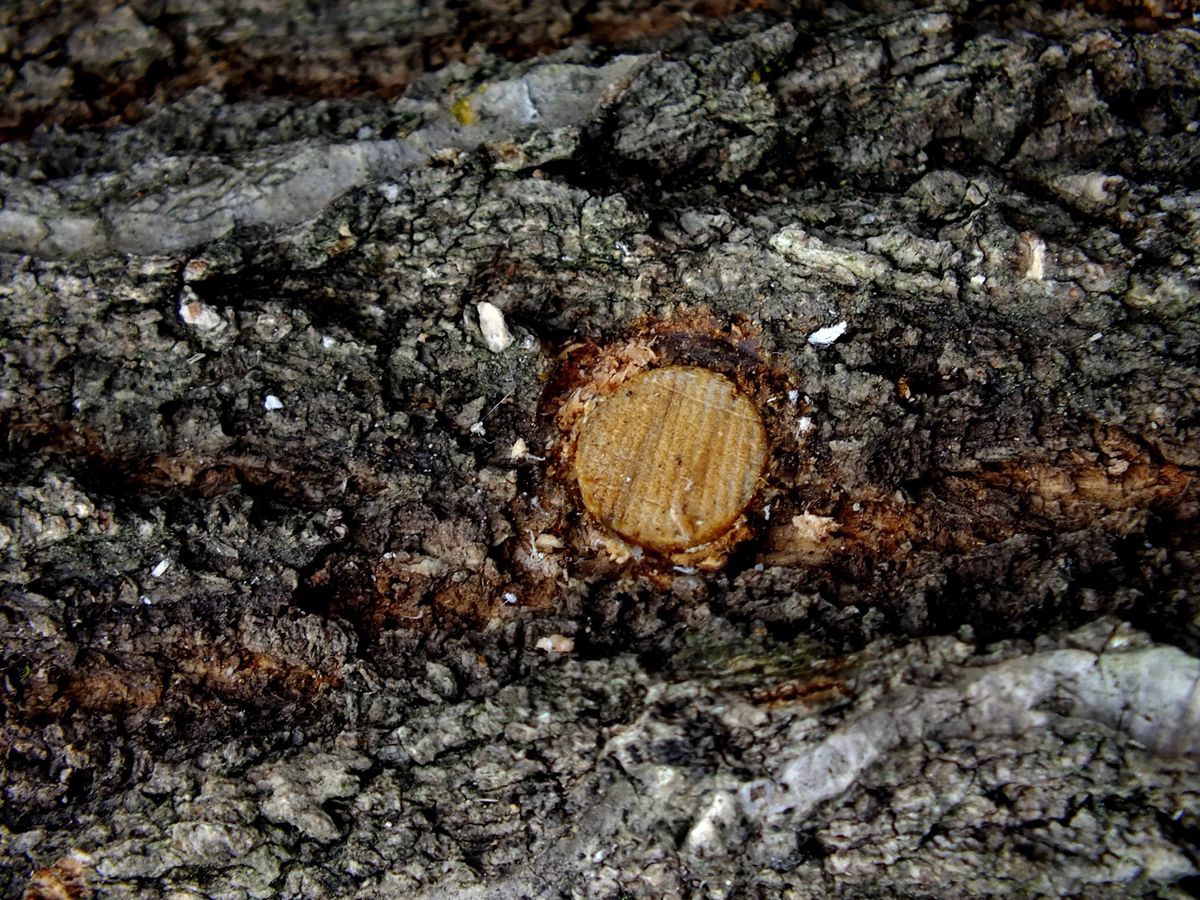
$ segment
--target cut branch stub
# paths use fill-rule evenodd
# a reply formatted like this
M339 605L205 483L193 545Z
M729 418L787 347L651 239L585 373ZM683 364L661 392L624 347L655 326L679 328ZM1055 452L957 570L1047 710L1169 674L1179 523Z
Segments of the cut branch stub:
M575 460L575 470L585 506L597 520L629 541L667 554L698 547L719 537L734 524L754 494L767 457L768 445L763 421L753 403L728 378L704 368L671 366L648 371L629 380L613 395L600 401L582 425Z

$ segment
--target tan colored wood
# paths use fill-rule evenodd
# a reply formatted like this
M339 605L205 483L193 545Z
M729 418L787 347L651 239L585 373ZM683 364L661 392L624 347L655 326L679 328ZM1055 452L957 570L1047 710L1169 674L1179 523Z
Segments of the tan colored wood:
M581 427L574 467L586 507L601 523L631 541L661 552L673 552L700 546L720 536L735 522L753 495L767 457L767 439L763 422L754 404L724 375L698 367L667 367L648 371L631 379L591 411Z

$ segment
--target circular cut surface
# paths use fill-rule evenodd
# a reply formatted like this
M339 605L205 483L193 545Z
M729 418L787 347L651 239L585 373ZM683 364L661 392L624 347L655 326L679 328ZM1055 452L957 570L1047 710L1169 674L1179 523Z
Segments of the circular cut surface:
M629 380L613 395L599 403L584 422L577 446L575 468L585 506L598 520L627 539L656 550L670 552L696 547L717 538L734 523L752 496L767 456L766 430L754 404L725 377L709 370L695 367L667 367L648 371Z

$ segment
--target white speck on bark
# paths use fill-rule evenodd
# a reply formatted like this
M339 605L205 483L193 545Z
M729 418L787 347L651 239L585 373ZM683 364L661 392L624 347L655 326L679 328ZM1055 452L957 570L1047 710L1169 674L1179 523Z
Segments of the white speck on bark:
M1021 235L1021 240L1024 245L1024 277L1030 281L1040 282L1044 279L1046 247L1045 241L1038 236L1026 233Z
M845 332L847 328L847 321L843 320L833 325L819 329L811 333L808 338L808 343L814 346L825 346L831 344L840 338Z
M554 634L540 638L535 644L536 649L547 652L566 653L572 652L574 648L574 640L567 636L559 634Z
M194 291L189 287L185 287L182 293L178 311L181 320L184 324L202 331L212 331L224 325L224 320L215 308L199 300Z
M492 303L485 301L477 304L480 329L486 345L493 353L500 353L509 347L513 343L514 338L507 326L502 311Z

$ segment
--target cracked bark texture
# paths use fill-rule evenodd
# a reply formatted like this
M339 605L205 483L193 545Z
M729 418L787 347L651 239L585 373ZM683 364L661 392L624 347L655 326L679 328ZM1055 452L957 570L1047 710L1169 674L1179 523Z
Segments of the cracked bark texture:
M347 4L337 19L265 1L240 18L219 2L88 8L26 4L0 14L7 63L0 162L2 506L0 619L4 696L0 892L11 897L520 897L1191 896L1200 884L1200 571L1195 474L1200 463L1200 37L1184 4L1061 10L999 4L546 6ZM669 325L702 313L721 340L758 346L800 424L776 443L749 539L712 573L644 558L620 563L585 541L584 517L554 469L556 388L578 347L625 341L640 322L662 323L654 353L702 363L714 335ZM487 346L477 303L499 308L515 341ZM808 338L844 321L832 343Z

